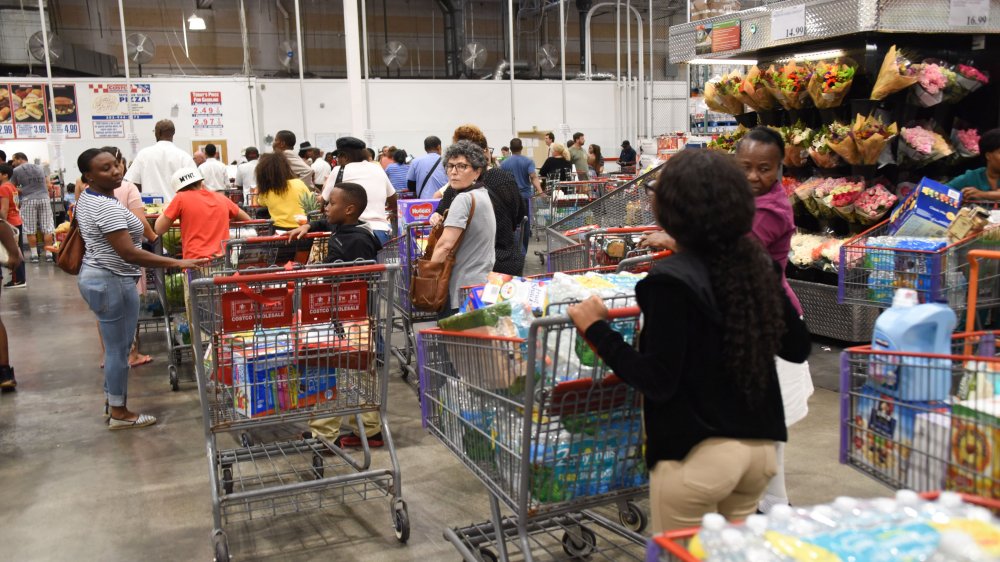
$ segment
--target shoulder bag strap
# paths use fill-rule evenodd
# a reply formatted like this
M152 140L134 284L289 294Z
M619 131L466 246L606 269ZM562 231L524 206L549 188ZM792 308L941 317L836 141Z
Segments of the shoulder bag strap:
M347 166L340 166L335 180L335 185L342 183L342 181L344 173L344 168Z
M439 157L435 163L429 171L425 177L417 193L418 197L421 193L428 182L430 178L440 163L442 158L443 157Z
M463 239L470 226L475 213L476 205L475 196L471 192L473 190L470 190L470 197L472 198L471 206L469 216L467 220L466 228L462 232L459 237L455 245L449 254L453 257L456 255L461 245Z

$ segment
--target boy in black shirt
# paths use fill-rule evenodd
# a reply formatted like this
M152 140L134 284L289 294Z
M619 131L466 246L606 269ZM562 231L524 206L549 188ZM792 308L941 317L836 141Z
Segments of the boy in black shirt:
M354 183L340 183L335 186L326 205L326 218L300 227L289 232L289 240L301 239L308 231L331 232L325 262L375 261L378 253L382 246L367 223L358 219L367 206L368 199L364 187ZM361 439L355 434L340 436L341 416L312 420L309 424L313 436L322 437L342 447L361 447ZM361 413L362 424L370 447L382 447L384 443L381 432L381 422L378 412ZM348 416L348 423L353 429L355 416Z

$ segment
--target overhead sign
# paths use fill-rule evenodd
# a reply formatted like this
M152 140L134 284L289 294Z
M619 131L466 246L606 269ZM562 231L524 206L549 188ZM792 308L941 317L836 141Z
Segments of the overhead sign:
M129 120L131 110L132 119L153 119L151 92L151 85L147 83L136 83L129 86L125 83L90 83L89 87L92 93L91 114L95 138L125 138L125 122Z

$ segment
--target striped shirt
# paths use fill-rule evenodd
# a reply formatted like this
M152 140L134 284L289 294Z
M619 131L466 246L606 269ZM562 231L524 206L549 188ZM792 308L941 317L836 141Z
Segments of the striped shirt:
M407 177L410 165L408 164L400 164L393 162L385 169L386 173L389 178L392 185L397 192L406 190L407 182Z
M99 194L89 188L79 195L76 207L76 220L85 245L84 264L90 266L107 270L118 275L139 277L141 268L124 261L106 238L107 234L123 230L127 230L135 247L140 249L143 232L143 226L140 220L114 197Z

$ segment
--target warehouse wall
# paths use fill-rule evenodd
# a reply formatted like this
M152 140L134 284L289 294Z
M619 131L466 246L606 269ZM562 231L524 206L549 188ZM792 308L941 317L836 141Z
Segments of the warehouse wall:
M327 146L338 136L349 134L362 135L364 131L352 131L346 110L347 80L306 80L304 105L301 101L297 81L274 79L250 79L234 77L177 77L143 79L150 84L149 119L134 119L139 148L153 144L153 126L156 120L170 117L177 126L176 144L190 151L192 141L227 140L229 161L248 145L264 146L264 136L286 128L318 145ZM392 144L418 154L422 153L422 140L434 133L447 142L456 125L473 122L482 128L495 148L507 144L512 135L509 81L372 80L370 86L373 145ZM571 82L567 84L567 119L571 129L585 132L589 142L601 145L606 155L615 154L622 139L616 135L615 102L618 88L613 82ZM516 131L556 130L561 120L561 83L548 81L515 81ZM76 84L80 138L65 140L63 166L70 181L77 176L75 157L85 149L109 144L119 146L128 154L130 150L126 138L96 139L92 106L95 95L91 89L94 79L57 80L60 84ZM221 132L195 130L190 93L194 91L218 91L222 96ZM669 101L657 115L656 133L666 133L686 127L686 107L683 99ZM0 147L9 154L19 150L43 161L55 160L55 151L43 140L0 140ZM656 97L670 97L684 92L684 83L672 82L656 84ZM21 83L38 79L11 78L0 82ZM308 124L307 136L303 136L303 122Z

